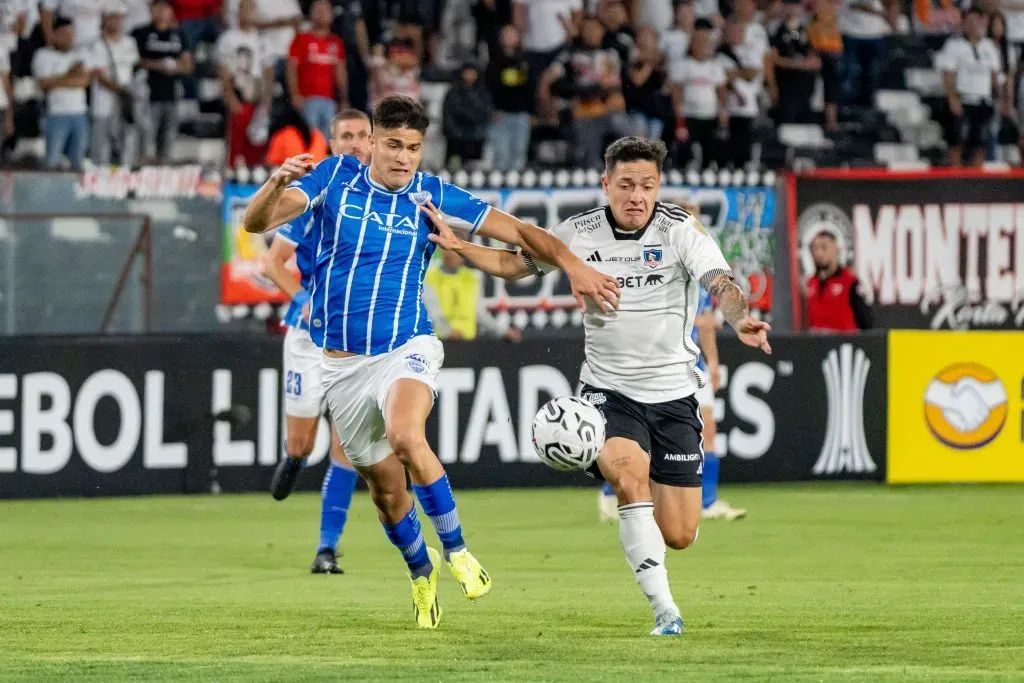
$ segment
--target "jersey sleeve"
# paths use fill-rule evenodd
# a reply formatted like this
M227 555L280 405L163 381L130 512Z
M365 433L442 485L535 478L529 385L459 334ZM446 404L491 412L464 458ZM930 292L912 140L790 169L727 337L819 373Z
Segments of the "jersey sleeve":
M680 260L684 266L705 288L709 282L716 277L723 274L731 275L732 270L714 239L696 217L690 216L679 228L676 243Z
M322 161L309 173L303 177L291 183L288 188L298 190L306 197L306 205L302 213L315 209L323 200L332 181L347 182L358 172L359 164L353 157L343 156L334 156Z
M468 223L471 227L471 234L475 234L491 207L486 202L465 190L442 180L440 182L437 199L437 207L442 213L452 216Z

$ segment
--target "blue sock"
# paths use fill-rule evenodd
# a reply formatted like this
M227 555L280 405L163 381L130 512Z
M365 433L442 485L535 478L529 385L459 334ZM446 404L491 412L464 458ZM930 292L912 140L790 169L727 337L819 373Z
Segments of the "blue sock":
M446 474L428 486L411 486L424 512L430 519L438 536L441 540L446 560L452 552L456 552L465 548L461 526L449 480Z
M411 576L415 578L429 575L432 570L432 566L427 551L427 547L424 540L415 505L413 505L405 517L395 524L381 523L389 540L398 548L406 562Z
M322 504L321 512L320 535L318 550L329 548L335 551L345 525L354 490L358 477L354 470L337 466L334 462L330 462L327 472L323 481L321 492Z
M704 457L702 480L702 507L707 508L717 501L718 495L719 465L720 463L718 457L713 452L705 452Z
M602 495L607 496L614 496L615 494L609 482L605 481L602 486L601 491Z

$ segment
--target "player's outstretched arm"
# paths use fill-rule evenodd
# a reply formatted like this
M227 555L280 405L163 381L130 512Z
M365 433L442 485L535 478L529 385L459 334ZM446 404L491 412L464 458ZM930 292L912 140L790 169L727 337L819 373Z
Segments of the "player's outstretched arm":
M295 189L289 190L287 185L302 177L313 168L312 157L307 153L288 159L251 198L243 217L243 225L246 232L260 234L295 219L306 210L309 200L302 190Z
M522 252L487 247L462 240L453 231L433 205L427 202L427 214L437 231L428 235L428 239L447 251L456 252L479 270L494 276L509 280L517 280L535 273Z
M518 246L535 258L555 266L564 271L570 282L574 296L581 308L585 306L585 297L593 300L601 310L608 311L617 309L620 296L619 284L615 278L592 269L571 252L567 245L549 232L524 222L500 210L491 209L485 217L478 230L479 234Z
M767 354L772 353L767 336L771 328L769 324L755 319L750 316L746 298L741 289L735 282L731 273L718 271L710 273L703 284L710 294L717 299L724 318L734 328L743 344L761 349Z

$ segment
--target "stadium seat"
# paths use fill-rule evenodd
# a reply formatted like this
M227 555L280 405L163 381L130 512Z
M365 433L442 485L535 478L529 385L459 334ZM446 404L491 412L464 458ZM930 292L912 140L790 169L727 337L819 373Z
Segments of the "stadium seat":
M908 88L923 97L927 97L944 96L944 91L941 73L933 68L908 68L905 73L905 79Z
M825 137L823 129L817 124L783 124L778 127L778 138L780 142L789 147L800 149L806 149L829 148L833 146L833 142Z
M890 166L895 163L914 162L920 161L917 147L913 144L899 143L878 143L874 145L874 158L877 163Z
M915 92L907 90L878 90L875 95L875 105L877 109L889 115L896 111L920 108L921 102L920 96Z

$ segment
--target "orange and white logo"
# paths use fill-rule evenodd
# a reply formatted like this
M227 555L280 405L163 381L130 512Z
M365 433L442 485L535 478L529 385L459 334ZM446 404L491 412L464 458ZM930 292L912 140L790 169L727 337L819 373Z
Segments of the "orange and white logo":
M943 369L928 384L925 396L925 420L933 435L944 444L953 448L966 450L979 448L990 442L999 434L1005 423L1008 413L1008 399L1006 389L997 375L987 367L974 363L958 363Z

